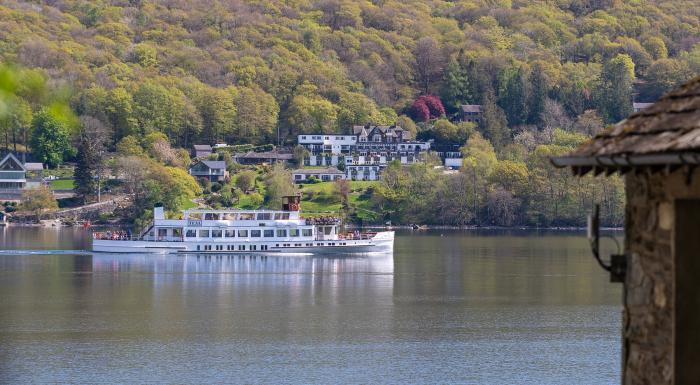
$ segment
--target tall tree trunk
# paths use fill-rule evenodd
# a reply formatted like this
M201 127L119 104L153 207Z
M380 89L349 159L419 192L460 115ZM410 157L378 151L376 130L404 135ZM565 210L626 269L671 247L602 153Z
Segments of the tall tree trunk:
M13 148L15 155L17 152L17 146L16 129L14 125L13 124L12 129L13 144Z
M28 149L27 138L27 128L25 127L23 127L22 132L24 149L23 156L23 162L26 163L26 157Z

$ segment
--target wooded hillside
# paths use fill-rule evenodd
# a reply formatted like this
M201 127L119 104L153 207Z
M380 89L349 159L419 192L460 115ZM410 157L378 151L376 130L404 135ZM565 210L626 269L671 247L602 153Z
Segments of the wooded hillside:
M131 134L142 137L152 131L163 131L176 146L221 140L262 143L276 140L278 126L284 139L302 131L346 132L352 124L396 124L397 115L412 113L409 108L419 94L435 94L441 98L449 116L462 103L484 104L493 117L481 130L498 148L527 126L573 128L590 135L602 124L619 120L631 112L630 100L649 101L700 71L700 0L648 1L590 0L526 1L491 0L451 1L426 0L400 1L387 0L253 1L149 1L143 0L22 2L9 0L0 4L0 59L37 69L54 83L63 83L72 89L71 105L78 114L93 116L112 128L112 144Z

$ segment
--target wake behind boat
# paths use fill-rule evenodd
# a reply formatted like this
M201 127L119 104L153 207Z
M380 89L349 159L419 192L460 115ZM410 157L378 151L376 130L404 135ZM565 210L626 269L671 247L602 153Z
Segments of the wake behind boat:
M354 253L387 252L393 251L394 231L341 233L341 220L335 217L303 218L300 214L300 196L285 197L283 210L183 210L183 219L166 219L162 206L154 208L154 220L139 236L117 231L93 232L93 251L100 252L143 253L246 253L254 252L307 253Z

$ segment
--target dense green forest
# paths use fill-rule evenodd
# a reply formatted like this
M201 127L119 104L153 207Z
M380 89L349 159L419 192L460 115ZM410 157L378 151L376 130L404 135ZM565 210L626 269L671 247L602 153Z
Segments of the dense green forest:
M351 124L395 123L396 115L407 114L415 97L426 93L440 95L449 115L462 103L484 104L489 109L504 110L485 123L486 137L497 142L507 142L524 126L565 126L591 132L601 122L619 121L631 112L630 100L651 101L700 70L700 2L692 1L561 0L557 1L393 1L389 0L359 1L328 0L312 1L147 1L143 0L22 2L9 0L0 4L0 58L39 70L53 81L73 88L72 106L79 115L92 115L111 127L114 144L127 135L163 131L175 145L218 141L263 143L276 140L278 127L284 137L304 131L347 131Z
M0 60L23 68L8 112L0 113L0 143L11 149L28 149L52 167L68 159L80 161L80 150L100 141L109 152L141 146L142 155L166 167L183 167L189 159L176 148L188 148L195 143L293 143L298 132L348 132L353 124L401 124L424 138L463 144L470 164L453 183L470 191L472 212L450 222L528 224L581 223L582 213L540 220L543 210L552 210L565 194L569 202L586 193L574 186L589 183L568 178L562 170L561 192L553 186L546 154L558 154L632 112L632 101L648 102L700 72L700 2L696 0L653 1L633 0L478 1L392 0L358 1L332 0L300 1L149 1L143 0L22 2L9 0L0 3ZM396 185L392 196L386 180L374 201L396 216L416 216L392 206L402 203L400 191L413 191L413 187ZM479 126L449 123L461 104L483 104L485 114ZM417 98L428 95L439 97L446 114L438 116L415 107ZM603 187L605 199L621 200L619 180ZM527 191L501 176L526 175ZM492 219L499 207L518 208L516 214ZM600 194L589 192L586 201L599 200ZM92 162L97 155L92 154L81 162ZM140 169L157 169L153 163Z

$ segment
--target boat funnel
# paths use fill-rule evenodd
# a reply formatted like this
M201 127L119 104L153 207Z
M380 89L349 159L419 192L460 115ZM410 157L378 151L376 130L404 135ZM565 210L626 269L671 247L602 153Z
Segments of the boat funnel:
M161 206L155 206L154 209L153 213L154 215L154 220L163 220L165 219L164 208Z

